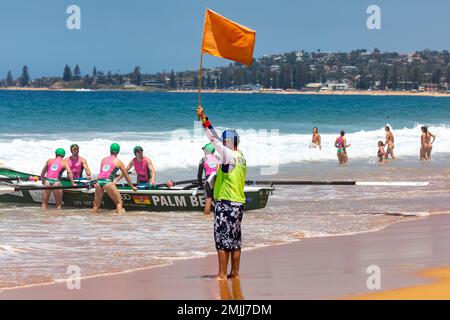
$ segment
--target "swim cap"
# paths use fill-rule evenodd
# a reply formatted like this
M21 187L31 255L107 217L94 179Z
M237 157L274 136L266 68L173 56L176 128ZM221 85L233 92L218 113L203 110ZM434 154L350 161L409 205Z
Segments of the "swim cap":
M223 131L221 138L222 141L231 140L234 142L234 147L236 147L239 145L240 139L238 134L236 130L227 130Z
M76 144L72 144L70 147L70 151L73 151L71 150L75 147L79 148L80 147Z
M215 150L215 147L210 143L206 144L205 144L202 149L212 154L214 154Z
M59 156L64 157L65 155L65 150L63 148L59 148L55 150L56 157L57 156Z
M110 153L118 154L120 151L120 145L116 143L112 143L114 144L111 144L110 149Z
M139 151L143 151L143 148L140 146L135 146L133 150L134 154L135 153Z

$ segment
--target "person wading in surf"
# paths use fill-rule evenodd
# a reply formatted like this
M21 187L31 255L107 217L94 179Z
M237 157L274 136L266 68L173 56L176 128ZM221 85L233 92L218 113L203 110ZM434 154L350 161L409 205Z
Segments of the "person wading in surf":
M91 172L88 165L86 160L83 158L79 156L79 147L77 144L73 144L70 146L70 150L72 154L67 160L73 175L74 180L75 179L81 179L83 175L83 171L87 172L86 173L87 179L91 180Z
M41 175L41 181L44 186L52 186L57 187L61 186L60 180L64 171L67 171L67 176L70 182L74 185L73 175L67 160L63 159L65 155L65 150L61 148L57 148L55 152L55 158L47 160L42 170ZM42 209L47 210L50 197L52 192L53 192L55 199L57 209L61 209L62 207L63 190L43 190L42 195Z
M430 160L431 158L431 153L434 141L435 141L436 137L435 135L428 131L428 127L422 125L421 129L422 133L421 138L421 143L420 156L421 160ZM433 138L432 140L430 139Z
M220 158L214 154L215 150L214 146L210 142L202 148L204 152L204 157L200 161L198 168L198 173L197 177L199 186L203 185L202 184L202 180L203 172L205 172L205 182L212 174L216 174L220 162ZM213 188L210 188L209 184L206 181L204 184L205 197L205 201L204 214L209 216L211 208L213 195Z
M105 191L115 204L117 213L124 213L123 202L120 193L117 188L114 180L116 176L117 171L120 170L133 191L137 191L137 189L133 184L122 162L117 157L120 151L120 147L117 143L113 143L110 147L110 156L102 158L100 172L97 178L97 182L95 186L95 192L94 203L92 211L93 213L97 213L99 209L104 196Z
M390 154L391 156L392 157L390 158L395 159L394 154L394 136L389 126L387 125L385 126L386 136L386 140L384 144L387 148L385 156L385 157L387 160Z
M143 148L140 146L136 146L133 150L136 158L132 159L126 168L127 173L133 166L137 176L137 183L138 189L150 189L155 185L155 181L156 173L152 163L151 159L143 155ZM124 174L120 174L116 181L117 182L121 180Z
M234 130L225 130L220 139L203 111L202 107L198 106L197 111L197 115L201 120L206 135L215 148L221 158L214 186L214 192L213 196L215 204L214 209L214 234L219 263L218 280L227 280L228 261L231 255L231 272L230 276L233 278L239 278L239 272L241 252L241 224L243 213L243 208L246 201L244 190L246 175L246 161L242 152L238 150L239 140L239 134Z
M348 156L346 150L346 148L352 146L349 144L347 144L345 136L345 132L346 131L342 130L340 132L340 136L336 139L335 144L336 149L337 147L337 155L339 162L339 164L346 164L348 161Z
M316 127L314 127L312 131L312 142L310 146L310 148L319 148L321 151L321 137L318 131L318 128Z

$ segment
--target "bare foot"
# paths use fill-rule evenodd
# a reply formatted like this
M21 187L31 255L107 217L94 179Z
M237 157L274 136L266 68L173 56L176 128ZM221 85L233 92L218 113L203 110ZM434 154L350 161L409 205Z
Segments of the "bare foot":
M224 276L217 276L216 279L220 281L227 280L227 276L226 275Z

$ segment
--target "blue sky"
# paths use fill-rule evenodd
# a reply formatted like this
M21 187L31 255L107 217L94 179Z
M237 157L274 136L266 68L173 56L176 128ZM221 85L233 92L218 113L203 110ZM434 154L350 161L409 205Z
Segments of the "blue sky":
M21 0L5 1L0 4L0 78L4 78L9 69L16 77L25 63L29 66L31 77L47 75L61 75L65 64L80 65L82 73L91 73L94 65L100 70L125 73L132 70L135 65L141 66L143 72L198 69L201 35L205 8L208 7L233 20L253 28L257 32L254 56L299 50L346 51L353 49L378 47L383 51L409 52L426 48L437 49L449 49L448 31L450 27L450 0L347 0L343 1L327 0L316 1L292 0L223 0L219 1L197 0L130 0L126 1L106 0ZM366 9L371 3L381 7L382 30L368 30L366 26ZM66 9L73 3L81 8L81 30L67 30L66 25ZM208 56L204 62L205 67L223 65L229 62Z

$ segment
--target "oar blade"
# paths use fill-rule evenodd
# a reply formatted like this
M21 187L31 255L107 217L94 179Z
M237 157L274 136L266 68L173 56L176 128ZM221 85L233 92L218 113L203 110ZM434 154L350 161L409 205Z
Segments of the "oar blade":
M0 185L0 195L8 194L12 193L16 191L14 187L7 186L3 185Z
M356 185L367 186L393 186L414 187L421 187L428 186L430 182L426 181L419 181L399 182L400 181L394 182L396 181L388 182L372 182L368 181L366 182L356 182Z
M412 187L423 187L429 185L429 181L364 181L345 181L321 180L323 181L317 180L276 180L256 181L250 180L245 183L249 185L289 185L293 186L312 185L348 185L371 186L389 186Z

